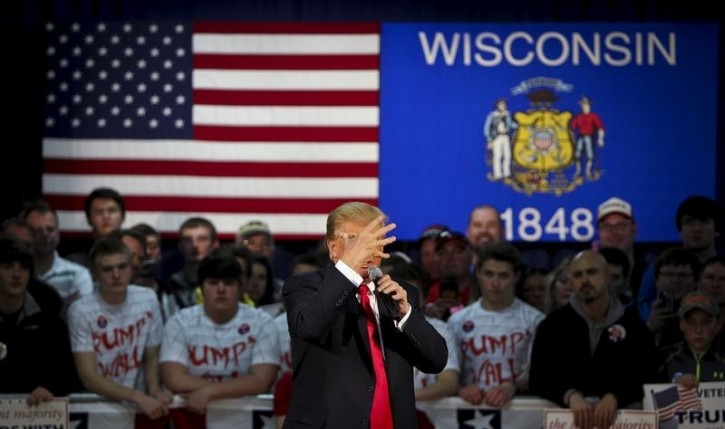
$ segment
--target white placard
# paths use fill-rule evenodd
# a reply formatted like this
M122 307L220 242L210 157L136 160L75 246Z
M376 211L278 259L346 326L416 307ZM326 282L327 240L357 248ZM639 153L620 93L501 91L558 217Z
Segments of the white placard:
M67 429L69 426L69 402L67 397L63 398L54 398L54 399L35 406L28 406L25 398L0 399L0 429L21 429L27 427L37 427L57 429Z
M658 414L660 423L660 429L725 429L725 382L704 382L699 384L697 388L686 389L675 384L648 384L644 386L644 394L643 409L652 410Z
M642 429L658 429L657 417L657 413L652 411L628 410L620 410L618 413L614 423L609 429L629 429L633 428ZM576 429L574 422L574 415L572 411L568 409L546 409L544 412L544 420L543 429Z

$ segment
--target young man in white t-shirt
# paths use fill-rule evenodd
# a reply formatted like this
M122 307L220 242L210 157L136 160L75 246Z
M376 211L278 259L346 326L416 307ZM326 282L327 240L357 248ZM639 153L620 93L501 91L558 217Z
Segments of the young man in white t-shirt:
M96 243L90 253L92 270L98 283L98 289L91 294L83 295L70 306L68 316L71 345L79 377L86 388L90 391L109 398L133 403L147 416L152 419L160 418L168 413L168 406L172 399L171 393L161 387L158 369L158 357L163 329L158 302L154 292L148 288L128 284L132 275L130 250L118 239L108 238Z
M203 303L182 310L171 317L165 326L161 354L161 374L166 385L175 393L186 396L187 408L199 414L205 413L208 404L211 400L261 394L269 392L279 370L280 349L277 331L271 315L265 311L240 303L244 275L242 268L234 257L222 254L212 254L203 260L199 266L198 277L202 287Z
M505 242L489 242L479 250L476 265L476 274L481 291L482 298L449 317L448 324L460 350L461 382L460 397L470 403L477 405L484 403L490 406L501 407L511 400L516 393L527 390L531 348L538 324L544 319L544 313L515 297L515 287L521 272L521 262L519 252L512 244Z

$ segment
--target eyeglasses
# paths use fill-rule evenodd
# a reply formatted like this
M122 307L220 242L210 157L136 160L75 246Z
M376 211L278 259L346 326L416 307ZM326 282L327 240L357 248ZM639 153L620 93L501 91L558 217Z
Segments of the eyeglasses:
M600 231L609 232L624 232L631 226L631 222L621 222L612 224L606 223L600 223L599 226Z

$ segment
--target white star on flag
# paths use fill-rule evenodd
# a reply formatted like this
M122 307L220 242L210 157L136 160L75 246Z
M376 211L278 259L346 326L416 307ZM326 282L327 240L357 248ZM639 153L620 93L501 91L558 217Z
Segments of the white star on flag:
M486 415L478 415L473 419L463 422L465 425L473 427L475 429L495 429L491 425L491 421L495 415L493 414Z
M270 416L260 415L260 419L262 420L263 424L263 425L262 429L276 429L276 421L274 416Z

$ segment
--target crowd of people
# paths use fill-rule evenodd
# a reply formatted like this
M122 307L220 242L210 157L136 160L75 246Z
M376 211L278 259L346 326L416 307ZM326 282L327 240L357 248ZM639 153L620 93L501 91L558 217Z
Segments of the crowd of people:
M222 242L211 219L190 216L178 227L178 258L173 270L165 270L162 236L149 224L125 225L126 204L122 195L111 188L97 188L86 197L85 213L94 238L91 249L60 256L60 222L54 209L44 200L27 202L17 216L3 220L0 229L0 393L26 394L30 405L55 397L86 391L135 405L148 420L167 419L173 395L183 395L187 406L177 417L192 423L203 417L210 400L274 393L274 412L280 424L343 424L373 411L370 424L388 418L392 427L433 427L425 414L415 411L415 402L456 396L475 406L505 407L516 395L535 395L573 410L578 428L609 427L619 409L642 407L643 383L672 382L690 389L705 381L725 381L725 256L716 247L725 216L715 200L699 195L683 199L673 217L682 242L649 258L636 243L637 225L631 203L613 196L598 207L597 245L562 257L550 266L531 264L525 252L505 240L499 211L492 204L472 208L466 232L455 231L442 224L432 224L421 233L412 253L383 251L394 242L394 227L376 207L349 202L329 214L326 236L315 250L295 256L286 279L275 274L272 261L275 247L273 233L262 219L241 225L234 242ZM395 398L392 409L377 410L382 389ZM379 348L384 355L385 366L363 363ZM351 390L351 379L371 387L368 394ZM350 330L357 322L366 335L356 340ZM371 265L380 265L382 278L372 278ZM375 311L365 315L369 299Z

